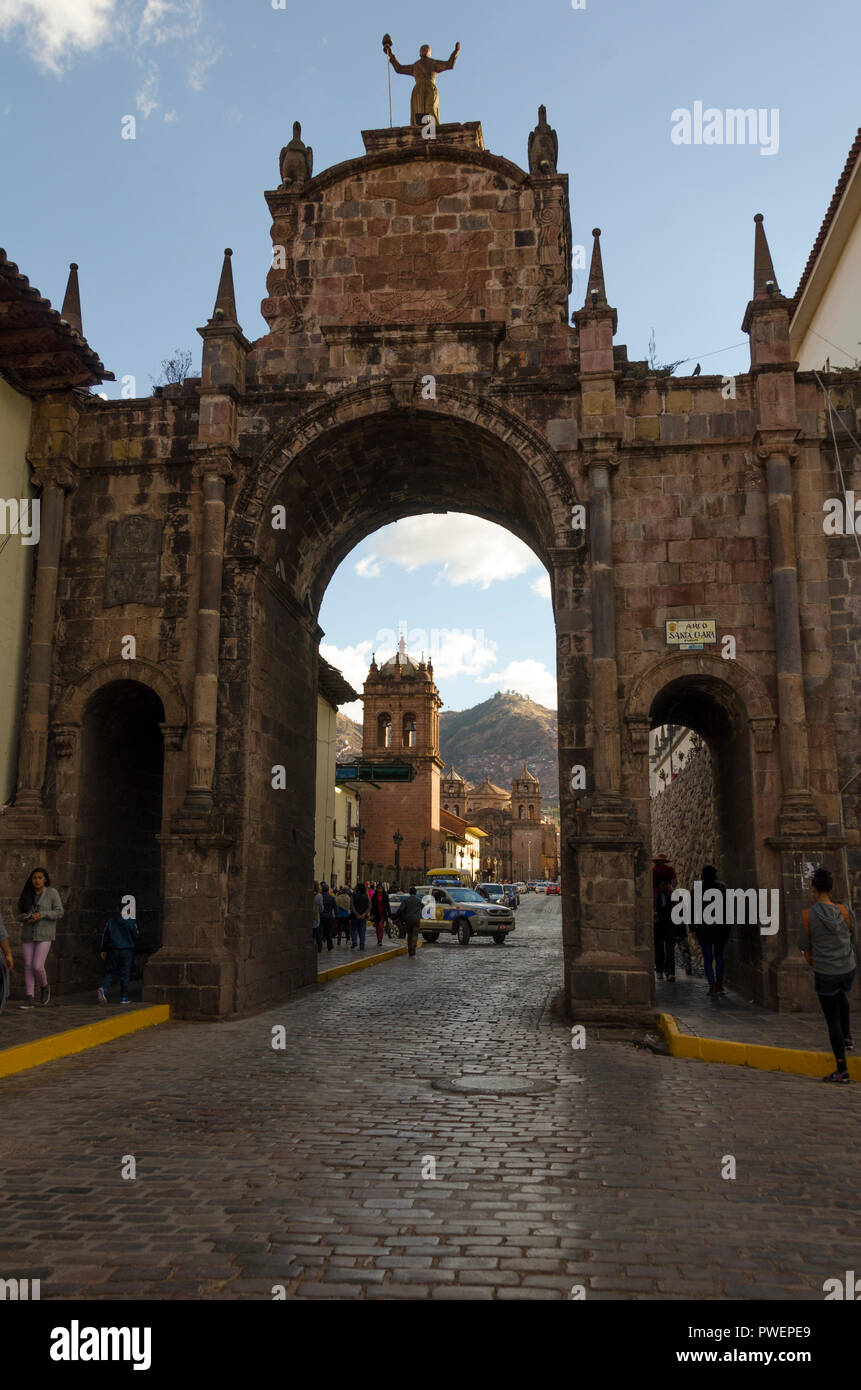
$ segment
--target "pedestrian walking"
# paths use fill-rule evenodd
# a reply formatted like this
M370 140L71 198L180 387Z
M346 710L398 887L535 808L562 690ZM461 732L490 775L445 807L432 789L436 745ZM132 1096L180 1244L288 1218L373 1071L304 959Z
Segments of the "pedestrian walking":
M653 925L655 968L657 980L675 981L675 937L676 927L672 920L672 893L677 884L676 873L664 855L660 853L653 862Z
M419 930L422 917L422 903L417 894L416 886L411 886L407 895L397 910L395 916L396 921L403 923L406 931L408 946L408 953L411 958L416 956Z
M0 953L2 953L2 960L0 960L0 1015L2 1013L10 993L11 977L14 971L14 966L12 954L8 939L8 934L0 910Z
M35 1006L35 981L40 984L40 1005L47 1005L52 997L45 969L45 963L56 934L56 922L65 915L59 892L50 886L49 876L43 868L36 868L31 873L19 898L17 919L22 925L22 950L25 974L25 1001L18 1007L32 1010Z
M108 918L100 941L100 956L106 967L106 973L97 993L98 1003L107 1004L107 991L113 978L119 978L121 991L121 1004L129 1004L129 984L135 946L138 938L138 927L136 918L124 915L122 910Z
M811 883L812 906L802 912L803 929L800 944L808 964L813 969L815 989L827 1024L831 1047L835 1057L836 1070L824 1078L826 1082L848 1084L850 1080L846 1060L846 1052L853 1049L848 996L854 981L857 965L857 939L854 915L848 904L834 903L830 896L833 886L833 876L827 868L820 866L814 872Z
M333 934L335 926L337 913L337 905L334 897L329 891L327 883L321 882L319 892L315 898L315 903L317 910L317 923L314 934L316 940L318 953L322 952L322 942L325 937L327 950L331 952L333 948Z
M371 908L371 904L366 885L360 881L353 894L353 900L351 922L351 949L355 949L358 943L361 950L365 949L367 922Z
M346 945L350 938L350 923L352 904L352 895L346 886L342 885L335 895L337 914L337 945L341 944L342 934Z
M717 996L725 993L723 982L724 974L724 951L731 931L726 921L726 885L717 879L717 869L712 865L704 865L701 876L703 899L710 890L717 890L721 896L720 903L704 904L704 911L718 919L713 922L697 924L694 929L702 951L709 996Z
M382 883L378 882L371 898L371 913L375 928L378 946L382 947L386 924L391 912L389 899Z

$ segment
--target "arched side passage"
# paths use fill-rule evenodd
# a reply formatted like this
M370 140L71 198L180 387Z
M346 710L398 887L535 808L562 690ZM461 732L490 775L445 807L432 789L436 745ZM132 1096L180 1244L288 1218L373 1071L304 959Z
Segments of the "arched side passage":
M649 732L665 723L691 728L706 740L713 767L722 861L717 864L719 875L731 888L778 888L779 870L775 855L757 834L756 825L768 824L776 812L779 794L776 760L769 757L776 722L768 695L755 673L739 663L700 653L677 653L663 660L639 677L630 693L625 717L630 736L628 790L644 828L650 825L649 774ZM755 923L733 927L726 979L761 1002L773 1002L773 971L786 952L786 930L766 937ZM642 888L644 919L650 915L648 874ZM647 832L645 848L650 849L650 836ZM678 794L671 787L664 795Z

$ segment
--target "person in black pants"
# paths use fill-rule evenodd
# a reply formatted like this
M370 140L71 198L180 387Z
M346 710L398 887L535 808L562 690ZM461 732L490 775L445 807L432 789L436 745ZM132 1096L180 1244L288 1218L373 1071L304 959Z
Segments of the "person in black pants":
M857 965L857 945L854 916L848 905L833 903L830 896L833 885L833 877L828 869L819 866L814 873L811 886L812 906L802 913L803 930L800 945L808 963L814 971L815 989L828 1026L829 1038L836 1063L836 1070L823 1079L828 1082L850 1084L845 1051L853 1049L848 996L854 981Z
M666 861L664 856L657 856L653 871L653 921L656 975L659 980L665 978L672 983L675 979L675 939L676 927L672 920L672 894L676 881L675 871Z

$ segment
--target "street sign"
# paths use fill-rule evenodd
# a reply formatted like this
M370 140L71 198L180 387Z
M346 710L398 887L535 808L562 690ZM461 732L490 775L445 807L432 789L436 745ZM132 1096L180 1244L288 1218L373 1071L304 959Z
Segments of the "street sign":
M701 650L704 645L716 644L716 619L696 619L694 620L667 621L665 626L666 630L666 644L682 650Z
M360 782L379 783L404 783L414 781L415 771L413 765L392 763L376 764L360 762L351 764L339 764L336 768L336 783Z

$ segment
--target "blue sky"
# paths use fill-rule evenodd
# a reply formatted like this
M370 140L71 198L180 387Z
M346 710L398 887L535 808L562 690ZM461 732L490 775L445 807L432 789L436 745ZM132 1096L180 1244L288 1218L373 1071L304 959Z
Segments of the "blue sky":
M589 0L577 11L568 0L386 3L274 4L261 0L0 0L0 223L4 248L41 292L60 305L69 261L79 262L85 333L117 379L135 376L137 394L147 395L162 358L185 346L199 359L197 328L211 313L224 245L231 245L240 321L252 340L265 331L259 311L271 250L264 190L278 183L277 156L299 118L319 169L362 152L360 129L388 124L386 70L379 39L388 29L401 62L412 61L424 41L441 57L462 42L457 69L439 80L443 120L482 120L487 148L525 164L527 137L543 101L559 136L560 169L570 174L574 242L588 246L591 227L600 225L608 296L619 312L618 341L642 359L654 328L658 360L699 359L707 371L745 370L748 360L740 323L752 284L753 213L763 211L781 288L793 292L858 125L857 76L861 13L857 0L725 0L720 4ZM537 564L516 574L515 544L503 533L496 551L502 578L464 577L453 561L408 572L391 537L369 538L345 562L326 596L322 619L332 649L344 651L405 620L411 629L467 629L485 634L483 655L442 683L445 702L460 708L500 688L527 688L545 701L554 648L549 601L531 588L543 572ZM671 140L672 112L698 102L713 108L748 107L779 112L777 153L763 154L759 145L677 145ZM392 74L396 124L408 120L410 82ZM465 535L486 551L485 524L467 519ZM355 564L376 554L381 575L355 575ZM537 662L520 683L509 678L517 661ZM586 271L577 271L572 309L583 300ZM134 141L120 138L126 115L137 118Z

